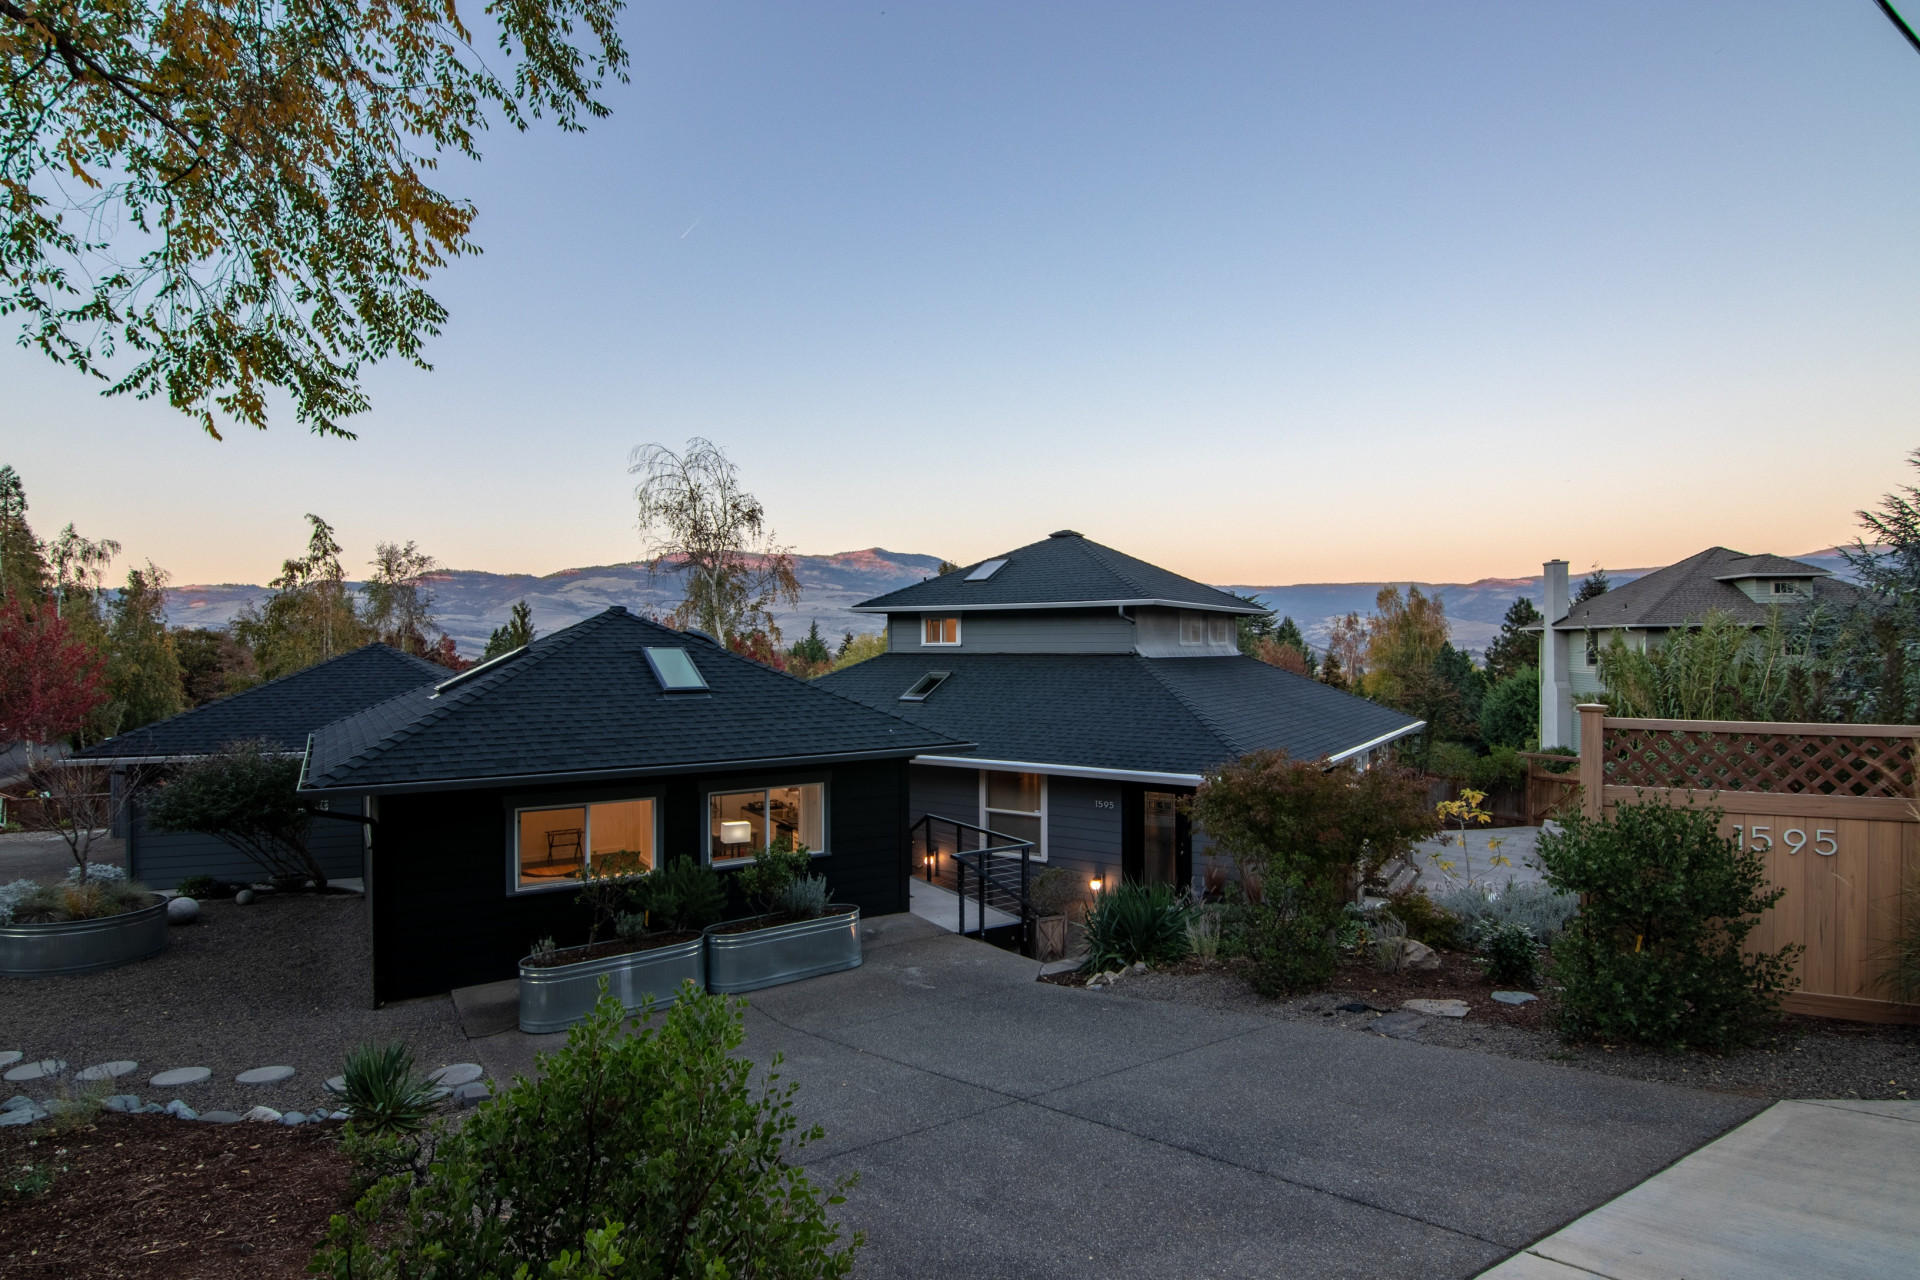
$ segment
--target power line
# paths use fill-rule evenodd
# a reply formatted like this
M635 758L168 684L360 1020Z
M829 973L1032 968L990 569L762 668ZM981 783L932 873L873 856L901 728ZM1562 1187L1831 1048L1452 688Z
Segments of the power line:
M1889 0L1875 0L1879 7L1903 35L1916 52L1920 52L1920 37L1908 23L1893 7Z

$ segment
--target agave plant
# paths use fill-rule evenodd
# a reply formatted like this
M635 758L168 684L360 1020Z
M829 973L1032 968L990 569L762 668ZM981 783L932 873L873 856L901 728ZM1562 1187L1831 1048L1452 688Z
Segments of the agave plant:
M1090 952L1085 967L1094 972L1117 968L1143 961L1150 965L1170 964L1186 957L1191 945L1187 929L1189 907L1183 896L1164 884L1125 883L1096 897L1086 916L1085 930Z
M367 1043L352 1050L346 1058L342 1094L352 1121L359 1130L375 1136L396 1136L416 1133L424 1128L436 1104L435 1087L416 1071L412 1054L404 1043L397 1040L383 1044Z

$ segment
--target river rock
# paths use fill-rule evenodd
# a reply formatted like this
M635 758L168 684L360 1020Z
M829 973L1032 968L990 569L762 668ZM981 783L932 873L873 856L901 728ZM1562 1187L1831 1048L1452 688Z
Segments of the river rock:
M226 1124L237 1123L242 1118L239 1114L224 1110L212 1110L199 1115L199 1119L203 1122Z
M138 1096L129 1094L116 1094L106 1098L102 1104L105 1110L123 1114L133 1114L142 1111L142 1105Z
M167 915L170 925L187 925L196 921L200 911L199 903L191 897L176 896L169 900L167 908Z
M284 1118L283 1113L272 1108L261 1105L256 1105L240 1117L243 1121L253 1122L280 1123Z
M248 888L237 892L233 900L236 905L242 906L251 905L255 900L255 890Z
M183 1101L176 1098L169 1102L163 1109L164 1113L183 1120L195 1120L199 1118L197 1112Z
M37 1105L31 1105L27 1107L0 1112L0 1127L18 1127L34 1123L47 1117L48 1113L45 1109Z

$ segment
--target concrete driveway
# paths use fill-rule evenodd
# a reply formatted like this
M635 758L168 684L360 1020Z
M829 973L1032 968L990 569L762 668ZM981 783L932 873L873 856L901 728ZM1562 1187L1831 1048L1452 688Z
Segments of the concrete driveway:
M904 915L868 922L863 968L753 994L745 1049L761 1062L781 1052L786 1076L800 1083L797 1114L827 1130L805 1159L818 1175L861 1174L842 1219L870 1236L856 1273L868 1277L1471 1277L1647 1178L1760 1110L1764 1101L1691 1091L1315 1026L1035 983L1033 963Z

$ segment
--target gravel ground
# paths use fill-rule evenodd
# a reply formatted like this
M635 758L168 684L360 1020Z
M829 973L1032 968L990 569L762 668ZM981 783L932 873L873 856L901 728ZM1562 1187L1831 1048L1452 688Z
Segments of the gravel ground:
M53 883L64 879L74 864L67 844L57 835L38 833L0 833L0 883L7 883L20 878L32 879L42 883ZM123 840L102 835L95 838L90 848L90 861L124 866Z
M1920 1096L1920 1029L1795 1016L1786 1017L1778 1031L1747 1050L1719 1057L1703 1053L1659 1054L1625 1046L1565 1045L1546 1027L1541 1002L1516 1009L1493 1004L1487 987L1462 957L1447 956L1447 969L1418 994L1466 999L1473 1009L1465 1019L1428 1018L1416 1037L1427 1043L1633 1078L1757 1097L1901 1099ZM1226 969L1189 964L1176 971L1127 976L1114 988L1115 994L1141 999L1179 1001L1291 1019L1320 1021L1361 1031L1411 992L1361 967L1344 967L1329 990L1304 997L1271 1002L1254 994L1244 980ZM1338 1004L1364 1001L1376 1007L1364 1013L1340 1012Z
M0 1050L20 1050L29 1058L65 1058L73 1071L103 1061L133 1059L138 1070L115 1081L115 1090L162 1103L177 1095L197 1110L311 1109L323 1101L322 1081L340 1071L346 1051L365 1040L400 1038L409 1043L422 1070L471 1058L450 999L443 995L372 1009L365 902L358 894L265 894L245 908L228 901L205 901L198 923L170 930L170 947L150 960L91 975L33 980L0 979ZM158 1091L145 1083L156 1072L184 1066L208 1066L214 1073L206 1083ZM276 1085L240 1086L232 1078L243 1070L270 1065L293 1065L298 1074ZM57 1095L45 1081L0 1084L0 1098L20 1091L38 1099Z

